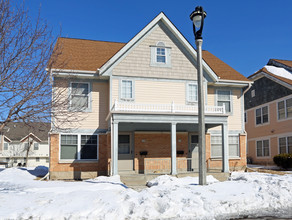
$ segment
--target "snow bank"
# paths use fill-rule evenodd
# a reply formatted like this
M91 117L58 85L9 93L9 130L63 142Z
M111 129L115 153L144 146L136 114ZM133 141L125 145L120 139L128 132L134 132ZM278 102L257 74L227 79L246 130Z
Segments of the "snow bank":
M265 65L267 66L264 66L268 71L278 76L286 78L292 80L292 73L288 71L284 68L277 67L273 66Z
M167 175L162 175L150 181L148 181L146 185L149 187L163 185L178 185L182 186L189 185L198 185L199 183L199 178L197 177L188 177L178 178ZM218 180L213 177L214 176L209 175L208 177L207 175L207 183L209 184L217 182L219 182Z
M0 202L0 219L18 219L22 218L43 219L59 219L63 218L80 219L222 219L249 216L253 217L262 216L292 217L292 175L285 175L281 176L261 173L233 173L229 181L220 182L208 175L208 186L197 185L199 179L193 177L177 178L165 175L148 182L151 187L138 192L131 189L122 184L119 176L107 177L101 177L81 182L45 181L37 181L32 179L36 178L25 170L17 169L6 169L0 173L0 199L5 202Z

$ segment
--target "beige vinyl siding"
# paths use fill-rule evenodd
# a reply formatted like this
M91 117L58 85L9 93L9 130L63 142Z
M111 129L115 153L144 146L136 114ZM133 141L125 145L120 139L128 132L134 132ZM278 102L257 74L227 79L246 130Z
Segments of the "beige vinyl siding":
M135 103L152 104L171 104L173 100L175 104L186 104L186 82L177 82L150 80L145 80L130 78L134 80L135 86L135 91L133 91L135 99L134 100ZM115 77L112 81L113 88L112 89L112 103L113 105L115 100L119 100L119 87L120 79Z
M224 88L219 88L222 89L231 90L232 98L231 97L232 105L232 112L228 118L228 130L242 130L242 106L242 101L243 97L241 94L241 89L239 88L233 88L228 87ZM207 101L208 105L213 105L211 106L217 105L216 100L216 91L217 87L210 87L212 86L208 87L208 94ZM211 129L214 130L221 130L221 127L219 126L216 127Z
M185 104L185 85L187 85L183 82L170 82L156 81L136 80L135 83L135 102L138 103L164 104L171 104L172 100L175 104Z
M68 117L69 122L65 122L58 123L58 118L55 118L55 121L60 128L67 128L90 129L107 129L107 123L105 119L108 113L108 105L109 97L108 93L109 89L109 82L99 82L93 81L91 84L92 88L91 89L91 112L76 112L68 111L69 103L67 103L62 107L64 112L64 116L60 118L60 121L66 119L65 117ZM55 79L55 83L54 86L56 95L62 90L62 100L68 99L69 94L69 90L70 80L62 79ZM79 80L74 79L75 82ZM87 81L90 82L90 80Z
M228 129L231 130L241 130L242 128L242 114L243 114L241 106L243 102L242 101L243 97L241 94L241 89L232 89L232 98L233 104L232 114L229 118L228 116Z
M112 106L114 103L116 99L118 102L119 98L119 79L115 78L113 79L112 80Z
M207 105L212 106L216 105L215 104L215 91L214 87L209 87L208 85L208 89L207 94L208 92L207 99Z
M146 36L139 42L132 49L121 61L113 70L113 75L128 76L136 76L160 78L179 79L185 79L196 80L197 76L197 71L195 67L166 33L161 26L157 25L150 31L150 33ZM164 42L166 47L171 47L171 67L155 67L150 65L151 61L151 46L156 45L158 41Z

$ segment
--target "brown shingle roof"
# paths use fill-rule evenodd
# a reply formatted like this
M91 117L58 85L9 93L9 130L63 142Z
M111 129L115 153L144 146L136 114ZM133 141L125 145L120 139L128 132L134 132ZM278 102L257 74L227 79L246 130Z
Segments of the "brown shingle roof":
M203 58L205 61L210 67L220 78L221 79L232 80L249 81L248 79L237 71L221 60L209 52L204 50L203 53Z
M57 43L63 52L57 57L57 61L52 68L59 69L82 70L91 71L95 71L103 65L123 47L126 43L121 43L101 41L87 40L81 39L63 38L59 38ZM249 81L248 79L221 60L209 52L207 51L203 51L203 58L205 61L220 79L235 80L245 81Z
M8 123L5 127L9 128L10 129L5 129L4 134L7 137L11 140L14 141L19 141L23 138L31 133L32 133L40 139L45 142L48 141L48 132L50 131L51 125L50 123L43 123L39 122L29 123L28 125L22 122L10 122L12 123Z
M281 63L287 66L292 68L292 61L290 60L285 60L275 59L271 59L279 63Z
M248 77L249 79L254 76L262 72L263 72L273 77L282 81L291 85L292 85L292 80L276 75L270 72L264 67L263 68L259 70L253 74Z
M106 62L126 44L124 43L111 42L88 40L81 39L63 38L59 38L56 44L55 49L60 47L61 52L59 56L58 54L57 61L53 64L52 68L59 69L82 70L91 71L95 71L99 68Z

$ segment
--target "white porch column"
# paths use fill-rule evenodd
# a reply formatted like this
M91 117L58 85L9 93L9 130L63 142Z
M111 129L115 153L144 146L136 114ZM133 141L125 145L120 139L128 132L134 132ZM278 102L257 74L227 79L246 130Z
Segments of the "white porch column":
M172 123L171 126L171 175L176 175L177 173L176 156L176 150L177 152L176 143L176 123Z
M222 124L222 172L228 173L229 171L229 154L228 137L228 128L227 123L223 123L225 124Z
M112 164L111 162L112 168L112 175L118 175L118 122L113 122L112 125L112 137L113 135L112 141L113 143L111 144L112 156Z

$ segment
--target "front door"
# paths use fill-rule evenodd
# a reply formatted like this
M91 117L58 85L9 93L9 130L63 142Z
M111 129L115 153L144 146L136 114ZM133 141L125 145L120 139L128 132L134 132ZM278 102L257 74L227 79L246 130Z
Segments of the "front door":
M198 172L198 166L199 162L198 159L199 154L198 149L199 148L198 141L199 143L198 139L199 139L197 134L190 134L189 137L189 142L188 161L188 171L191 171Z
M129 134L120 134L118 138L118 165L119 171L133 171L133 152L131 140L131 135Z

